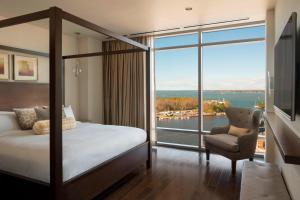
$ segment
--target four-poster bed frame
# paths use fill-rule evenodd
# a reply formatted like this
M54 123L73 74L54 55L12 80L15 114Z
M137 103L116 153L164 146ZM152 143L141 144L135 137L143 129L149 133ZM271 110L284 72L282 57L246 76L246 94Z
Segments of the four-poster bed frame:
M49 18L49 38L50 82L46 89L49 93L50 105L50 183L45 185L49 190L51 199L59 200L64 199L91 199L125 176L140 165L146 163L148 169L151 167L151 154L150 131L150 63L150 48L133 40L112 32L85 20L68 13L57 7L52 7L49 9L0 21L0 28L21 24L44 19ZM146 52L146 100L147 104L146 109L146 127L147 137L146 142L99 165L63 183L63 163L62 112L61 110L64 99L63 90L64 60L67 59L96 56L129 53L133 52ZM86 28L113 38L134 46L135 48L127 50L105 52L101 52L62 56L62 21L66 20ZM38 181L3 172L0 173L22 180L29 181L28 185ZM11 109L6 107L5 110ZM38 184L39 188L42 185Z

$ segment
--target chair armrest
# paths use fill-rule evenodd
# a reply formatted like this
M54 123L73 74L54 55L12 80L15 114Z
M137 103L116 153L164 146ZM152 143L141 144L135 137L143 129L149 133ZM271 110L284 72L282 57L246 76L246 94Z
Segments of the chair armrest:
M255 130L253 130L249 132L250 133L238 137L238 143L240 151L243 155L247 155L251 156L254 155L256 147L257 138L258 136L258 132Z
M215 127L211 129L210 135L221 134L228 133L229 129L229 126L226 126L222 127Z

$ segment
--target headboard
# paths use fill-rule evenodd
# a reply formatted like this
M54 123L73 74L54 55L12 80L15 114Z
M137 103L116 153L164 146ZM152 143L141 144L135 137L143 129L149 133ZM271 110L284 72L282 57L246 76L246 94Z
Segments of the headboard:
M22 82L0 82L0 111L12 111L13 108L26 108L30 107L39 106L49 105L49 84L47 83L40 83L30 82L26 83Z

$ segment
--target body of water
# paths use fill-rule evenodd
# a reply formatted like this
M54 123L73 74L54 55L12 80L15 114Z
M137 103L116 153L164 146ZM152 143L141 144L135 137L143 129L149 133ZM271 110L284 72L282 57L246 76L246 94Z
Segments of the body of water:
M223 91L207 90L202 93L204 100L225 100L230 102L230 106L237 107L253 108L257 102L264 101L265 97L265 92L261 90L253 91ZM180 120L176 119L166 120L157 121L157 126L160 127L187 129L197 130L199 121L198 117L194 117L196 118L184 119ZM156 91L156 96L161 98L178 97L189 97L198 98L198 91L194 90L187 90L183 91L179 90L175 91L165 90ZM203 116L203 130L207 131L211 130L212 127L221 126L227 125L228 123L226 116Z

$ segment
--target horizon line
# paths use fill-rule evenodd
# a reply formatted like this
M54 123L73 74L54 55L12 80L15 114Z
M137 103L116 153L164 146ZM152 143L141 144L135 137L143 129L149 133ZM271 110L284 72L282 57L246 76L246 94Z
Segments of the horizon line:
M218 89L220 90L214 89L206 89L201 91L266 91L263 89L236 89L238 90L232 89ZM172 89L168 90L164 89L162 90L154 90L157 91L198 91L197 89L181 90L174 90Z

